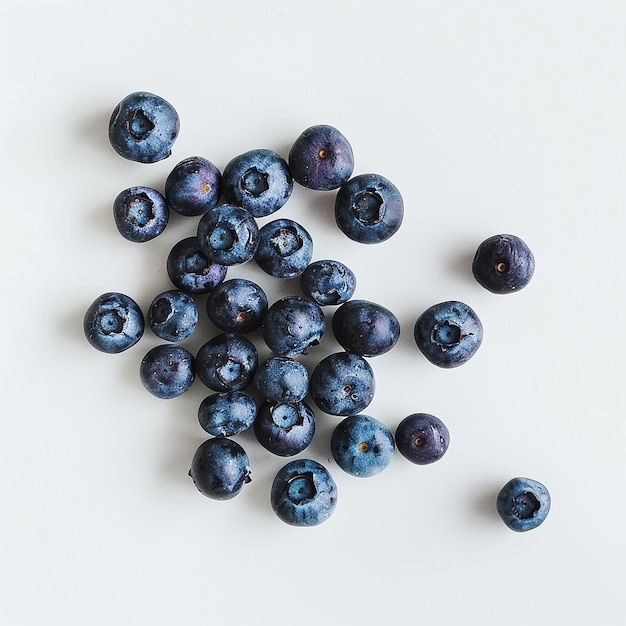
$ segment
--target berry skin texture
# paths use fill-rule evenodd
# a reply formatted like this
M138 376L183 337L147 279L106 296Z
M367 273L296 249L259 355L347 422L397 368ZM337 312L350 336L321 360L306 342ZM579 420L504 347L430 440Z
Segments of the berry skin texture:
M330 445L332 456L342 470L356 477L371 477L383 471L390 464L395 448L394 437L386 426L381 422L372 417L362 414L347 417L336 426L331 436Z
M190 295L207 294L225 279L227 272L227 267L211 261L200 246L197 237L188 237L176 243L171 250L167 259L167 272L170 279L177 288Z
M331 415L346 416L358 414L370 404L374 396L375 388L374 372L364 357L352 353L340 352L331 354L318 363L311 375L309 391L315 405L323 411Z
M345 136L332 126L326 125L316 125L306 129L295 141L290 150L288 160L290 170L294 180L303 186L311 189L324 191L336 189L349 179L354 169L354 157L352 148Z
M507 294L519 291L529 283L534 273L535 267L535 260L531 251L525 242L517 236L506 234L500 234L488 238L479 245L472 263L472 273L479 284L489 291L496 294Z
M257 284L252 281L241 278L235 278L221 283L210 292L206 302L206 308L208 316L212 323L220 329L227 332L235 332L246 333L257 329L260 325L268 306L268 299L263 289Z
M277 219L264 225L259 232L259 243L254 258L259 267L269 275L279 278L293 278L302 274L310 262L313 250L313 243L310 234L298 223L289 219Z
M282 207L287 201L291 195L293 187L293 180L285 160L273 151L265 149L256 149L244 153L232 159L225 167L223 173L223 192L226 202L240 206L250 212L255 218L264 217L273 213Z
M222 501L229 500L238 495L251 480L249 458L242 446L233 440L225 437L216 437L207 440L200 445L193 457L189 474L198 490L204 495L212 499Z
M180 124L179 116L173 106L161 97L151 93L142 91L129 94L117 105L112 113L109 123L108 132L111 145L119 155L129 160L142 163L155 163L170 156L172 146L179 134Z
M483 335L483 327L477 315L467 304L457 301L447 301L432 306L422 313L416 322L414 329L414 338L419 349L428 360L435 365L444 368L454 368L466 363L476 352L482 343Z
M496 507L499 515L507 527L516 532L526 532L539 526L546 518L549 512L551 504L551 497L546 487L541 483L532 479L521 477L516 477L507 482L497 496Z
M217 392L208 396L200 403L198 410L198 420L202 428L210 434L217 437L221 436L228 437L238 434L251 427L258 413L255 400L247 393L240 391Z
M140 365L140 378L145 388L153 395L161 399L170 399L180 396L189 390L195 378L195 365L193 356L183 347L173 344L162 344L150 350L144 357Z
M288 357L272 356L259 365L255 374L254 383L260 394L267 400L274 402L298 402L304 399L308 392L309 386L309 376L305 365Z
M198 309L193 297L179 290L169 290L158 295L154 298L148 310L148 323L153 333L165 341L174 342L183 341L189 337L194 331L198 322Z
M450 437L448 429L440 419L427 413L415 413L406 417L398 424L395 435L397 449L405 458L413 463L420 465L430 464L439 460L446 452L448 448Z
M376 174L361 174L351 179L341 186L336 196L335 203L335 217L338 228L349 238L357 242L367 244L375 244L385 241L395 234L402 224L404 213L404 205L402 196L396 186L383 176Z
M220 199L222 191L222 176L218 168L210 161L202 157L191 156L176 164L165 180L165 199L170 209L181 215L188 217L202 215L215 207Z
M113 213L116 226L120 234L129 241L139 243L150 241L162 233L167 225L169 218L169 211L164 197L155 189L143 186L129 188L119 193L113 204Z
M253 427L256 438L263 447L275 455L284 457L293 456L305 450L312 441L315 431L315 418L313 410L303 401L290 403L280 403L266 402L261 405L254 423Z
M113 354L123 352L137 343L142 337L145 327L145 322L143 314L139 306L133 299L126 295L118 292L107 292L96 298L86 311L83 323L84 334L91 346L102 352Z
M300 527L310 527L318 525L327 520L335 510L337 502L337 485L329 472L322 464L310 459L297 459L288 463L279 470L274 479L270 493L270 502L273 510L280 520L289 525Z
M321 260L310 263L300 276L300 284L303 294L312 299L321 306L337 305L347 301L353 296L356 286L356 278L353 272L341 262L333 260Z

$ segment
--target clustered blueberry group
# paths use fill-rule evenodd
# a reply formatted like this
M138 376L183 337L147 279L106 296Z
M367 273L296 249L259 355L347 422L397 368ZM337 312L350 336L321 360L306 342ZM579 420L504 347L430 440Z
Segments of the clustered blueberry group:
M431 464L445 455L450 439L447 427L437 416L417 412L401 420L394 435L382 422L364 413L375 393L374 373L368 359L389 352L400 338L400 324L394 313L377 303L352 298L357 280L351 270L337 259L312 260L313 241L303 225L289 219L275 219L259 227L256 220L278 211L290 198L294 182L313 190L336 191L335 214L337 227L350 239L369 245L387 240L401 227L404 209L402 197L395 185L379 174L353 175L354 158L350 142L335 128L324 124L307 128L292 144L287 161L269 149L253 149L232 159L221 171L205 158L194 156L180 161L165 180L164 193L143 185L123 190L113 202L113 217L121 236L132 242L147 242L165 231L170 210L184 216L199 216L196 233L174 244L166 260L167 273L175 288L155 296L145 316L133 298L115 291L100 295L85 312L84 334L91 345L105 353L119 353L138 343L146 325L164 342L146 353L139 367L140 380L149 392L162 399L174 398L188 391L196 377L212 392L199 404L198 423L210 436L194 454L189 473L198 491L218 501L235 497L251 479L248 455L232 437L250 427L263 448L278 456L291 457L303 452L314 438L316 417L306 397L321 411L341 418L332 434L329 448L339 468L356 477L370 477L386 469L396 448L412 464ZM177 111L163 98L147 92L136 92L123 99L114 110L109 123L109 142L123 158L152 164L169 156L180 127ZM291 525L314 526L326 520L336 508L337 487L327 468L313 459L299 458L284 465L271 486L270 503L278 518ZM430 362L442 368L458 367L471 358L482 343L483 327L476 313L464 302L451 301L434 304L419 316L414 327L415 344ZM534 271L534 257L524 242L513 235L494 235L479 245L471 269L478 283L495 294L513 293L527 285ZM505 524L518 532L539 526L549 511L550 497L545 487L536 481L518 476L504 486L495 505ZM226 280L228 268L253 260L269 276L300 279L301 293L285 296L270 304L261 286L243 277ZM331 331L344 350L321 359L311 372L296 358L320 342L326 330L325 306L335 306ZM206 315L221 332L204 343L194 355L180 344L193 333L200 318L196 296L206 294ZM246 333L259 329L273 356L259 364L257 349ZM250 389L263 398L259 406Z

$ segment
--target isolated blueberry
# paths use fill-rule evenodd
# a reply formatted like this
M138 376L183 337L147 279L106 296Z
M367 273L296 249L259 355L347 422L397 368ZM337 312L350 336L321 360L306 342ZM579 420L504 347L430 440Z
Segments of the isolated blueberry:
M196 356L196 362L197 374L202 383L211 389L219 392L244 390L252 381L258 364L258 356L257 351L253 343L243 335L238 333L223 333L216 336L201 346Z
M527 244L521 239L513 235L499 234L488 238L479 245L472 263L472 272L478 283L492 293L501 294L513 293L522 289L529 283L533 275L535 267L535 259Z
M313 250L313 245L311 237L307 230L298 223L292 220L283 218L271 221L263 226L259 232L259 244L253 259L269 275L280 278L293 278L302 274L310 262Z
M293 456L301 452L308 447L313 438L315 430L315 417L311 408L304 401L298 402L264 402L259 408L258 415L254 422L253 429L256 437L260 444L271 453L280 456Z
M145 388L153 395L162 399L170 399L181 395L190 389L195 377L195 365L193 357L185 348L174 344L161 344L151 349L144 357L140 365L140 378Z
M476 352L481 344L483 336L483 327L477 315L468 305L458 301L447 301L432 306L422 313L416 322L414 329L414 336L417 345L426 358L433 364L443 368L451 368L459 366L468 361Z
M288 463L279 470L273 481L270 494L270 501L273 510L280 519L287 524L299 527L308 527L320 524L327 520L335 510L337 502L337 487L328 470L322 464L310 459L297 459Z
M354 476L361 477L369 477L377 474L384 470L390 463L395 449L394 437L385 425L372 417L363 414L348 416L338 424L333 431L330 444L332 456L342 470Z
M212 323L223 331L247 333L258 328L268 307L267 297L263 289L253 281L242 278L235 278L223 282L214 288L210 293L206 302L206 308L208 316Z
M267 400L275 402L298 402L304 399L308 392L309 384L309 376L305 365L291 358L278 356L272 356L259 365L255 375L254 382L260 394Z
M356 278L353 272L341 262L333 260L318 260L309 264L300 276L300 284L303 294L311 298L321 306L342 304L353 296L356 286Z
M404 213L404 206L402 197L396 186L383 176L376 174L361 174L351 179L341 186L335 200L335 214L336 222L340 230L352 240L366 244L375 244L386 240L396 233L402 224Z
M498 494L496 504L497 510L504 523L512 530L519 532L529 531L540 525L548 515L551 504L551 497L546 487L538 481L522 477L516 477L507 482Z
M118 292L107 292L96 298L86 311L83 322L84 334L89 343L95 348L106 353L119 353L128 349L137 343L142 336L145 328L145 322L143 314L139 306L133 299L126 295Z
M169 217L169 211L164 198L158 191L150 187L142 186L127 188L118 194L113 204L114 221L119 232L124 238L132 242L141 243L151 240L161 234L167 225Z
M394 347L400 337L400 324L398 318L388 309L379 304L364 300L350 300L337 308L332 317L332 328L334 336L342 347L349 352L371 357L386 353Z
M204 495L215 500L227 500L231 499L240 493L247 483L251 482L249 458L242 446L233 440L225 437L215 437L207 440L199 446L193 457L189 474L198 490Z
M288 160L290 170L294 180L305 187L316 190L331 190L339 187L351 177L354 167L354 157L351 145L342 133L332 126L326 125L316 125L306 129L295 141L290 150Z
M289 357L293 357L299 354L307 354L310 347L319 343L325 331L326 324L325 317L319 305L308 299L298 296L286 296L273 303L267 310L261 327L263 338L266 344L276 355Z
M210 260L216 263L226 266L242 264L252 258L256 251L259 243L259 231L258 226L253 216L243 208L230 204L224 204L206 213L205 213L198 223L197 234L200 246Z
M276 153L267 149L256 149L244 153L232 159L225 167L223 173L223 191L226 202L241 206L257 218L269 215L281 208L287 201L291 195L293 187L293 180L285 160Z
M208 293L225 279L228 267L212 262L200 247L197 237L193 236L184 239L176 243L169 253L167 260L167 272L171 281L178 289L192 295Z
M423 465L432 463L438 460L444 455L448 448L450 438L448 429L440 419L427 413L415 413L406 417L398 424L395 435L397 449L407 459L416 464Z
M218 168L211 162L205 158L197 156L193 156L185 159L176 164L165 180L165 198L170 209L183 216L195 216L202 215L216 206L222 193L222 176Z
M148 323L152 331L159 337L167 341L174 342L181 341L188 338L194 331L198 322L198 309L195 301L191 296L179 290L169 290L158 295L154 298L148 310Z
M109 123L108 131L110 143L117 153L123 157L130 160L143 163L154 163L168 157L171 153L171 148L179 133L180 122L178 114L171 104L162 98L152 93L140 91L129 94L117 105L112 113Z
M211 435L229 437L241 433L252 425L257 415L257 405L253 397L242 391L216 392L208 396L200 403L198 411L198 419L201 427Z
M375 390L375 382L373 370L367 361L360 355L344 352L331 354L320 361L313 370L310 381L309 389L310 395L317 407L328 414L340 416L346 416L358 414L370 404L373 398Z

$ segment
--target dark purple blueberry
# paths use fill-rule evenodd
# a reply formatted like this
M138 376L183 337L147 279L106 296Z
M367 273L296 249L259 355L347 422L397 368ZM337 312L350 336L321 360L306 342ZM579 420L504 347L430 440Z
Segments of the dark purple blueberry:
M332 305L337 305L347 301L353 296L356 286L356 278L353 272L341 262L333 260L321 260L310 263L300 276L300 284L302 292L321 306Z
M304 399L308 392L309 384L309 376L305 365L289 357L272 356L259 365L256 372L254 382L260 394L267 400L275 402L298 402Z
M296 455L308 447L313 438L315 430L315 417L311 408L304 401L282 403L266 402L261 405L254 423L253 427L256 438L263 447L273 454L284 457Z
M123 352L137 343L142 337L145 327L145 322L143 314L139 306L133 299L126 295L118 292L107 292L96 298L86 311L83 322L83 327L85 336L90 345L103 352L113 354Z
M170 156L172 146L178 135L180 126L179 116L171 104L157 95L147 92L134 92L125 97L115 108L111 116L108 129L109 139L112 146L119 155L130 160L143 163L154 163Z
M193 357L188 351L179 345L171 344L162 344L150 350L144 357L140 365L140 378L145 388L153 395L162 399L169 399L177 397L189 390L195 378L195 365Z
M539 526L546 518L549 512L551 504L551 497L546 487L541 483L535 480L523 477L516 477L506 483L497 496L496 507L499 515L508 528L517 532L526 532Z
M337 194L335 202L335 214L336 222L340 230L352 240L366 244L374 244L382 242L390 238L400 227L403 220L404 206L402 197L396 186L383 176L376 174L361 174L351 179L341 186Z
M196 236L186 238L176 243L170 252L167 259L167 272L171 281L178 289L192 295L208 293L225 279L227 268L210 260L200 246Z
M176 164L165 180L165 198L170 209L183 216L196 216L204 214L215 207L220 199L222 187L222 176L218 168L211 162L205 158L197 156L193 156L185 159Z
M316 190L331 190L339 188L352 174L354 167L354 157L351 145L345 137L334 127L327 125L316 125L306 129L296 140L291 147L288 158L290 170L294 180L305 187Z
M264 225L260 230L258 247L254 256L256 263L269 275L280 278L293 278L302 274L310 262L313 250L313 244L310 234L298 223L289 219L277 219Z
M164 198L158 191L150 187L139 186L126 189L118 194L113 204L114 221L119 232L125 239L137 243L142 243L153 239L162 233L167 225L169 217L169 211Z
M160 338L173 343L187 339L194 331L198 322L198 309L193 297L179 290L169 290L158 295L154 298L148 310L148 323L152 331Z
M247 210L255 217L264 217L273 213L282 207L292 194L293 182L286 161L275 152L265 149L256 149L244 153L232 159L226 166L223 173L224 195L226 202L240 206Z
M394 347L400 337L400 324L398 318L389 310L381 305L364 300L350 300L337 308L333 315L332 322L333 333L338 342L346 351L371 357L386 353Z
M444 455L448 448L450 436L447 427L440 419L432 415L424 413L415 413L404 418L397 427L395 437L397 448L404 457L415 464L423 465L432 463L438 460Z
M516 292L524 288L530 281L533 275L535 267L535 260L531 251L525 242L515 235L499 234L488 238L479 245L472 263L472 272L478 283L486 289L495 294L506 294Z
M217 392L206 397L201 403L198 410L198 420L202 428L211 435L228 437L238 434L251 427L257 415L257 405L253 397L242 391L229 391L227 392Z
M246 333L257 329L260 325L268 306L267 296L262 288L254 282L244 278L236 278L223 282L212 290L206 301L206 308L208 316L214 325L226 332L237 332Z

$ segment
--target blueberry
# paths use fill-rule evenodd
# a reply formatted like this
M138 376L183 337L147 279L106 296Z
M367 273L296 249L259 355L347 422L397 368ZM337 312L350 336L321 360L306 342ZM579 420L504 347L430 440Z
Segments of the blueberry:
M320 524L327 520L335 510L337 502L337 487L329 471L322 464L310 459L297 459L288 463L279 470L273 481L270 494L270 501L273 510L280 519L287 524L299 527L308 527Z
M119 232L125 239L139 244L153 239L162 233L167 225L169 217L169 211L164 197L156 190L150 187L142 186L127 188L118 194L113 204L114 221Z
M332 126L326 125L316 125L306 129L296 140L291 147L288 158L289 168L293 177L297 182L305 187L316 190L331 190L339 188L352 174L354 167L354 157L351 145L342 133Z
M332 318L332 327L333 333L338 342L346 351L370 357L384 354L394 347L400 337L400 324L398 318L389 310L381 305L364 300L349 300L336 309Z
M258 328L268 307L268 299L263 289L253 281L242 278L236 278L223 282L211 291L206 302L207 315L214 325L224 331L246 333Z
M305 365L289 357L272 356L259 365L256 372L254 382L259 392L265 399L275 402L298 402L304 399L308 392L309 384L309 376Z
M196 356L197 375L201 382L211 389L219 392L244 390L252 381L258 364L258 356L257 351L253 343L243 335L238 333L221 333L201 346Z
M137 303L127 295L116 292L107 292L96 298L86 311L83 324L84 333L89 343L95 348L106 353L119 353L128 349L137 343L142 336L145 328L145 322L143 314Z
M203 495L216 500L227 500L231 499L240 493L247 483L251 482L249 458L242 446L233 440L225 437L215 437L207 440L199 446L194 455L189 473L196 487Z
M385 469L391 461L395 448L394 437L385 425L372 417L363 414L348 416L340 422L332 432L330 445L332 456L342 470L354 476L361 477L368 477L376 475Z
M320 307L314 302L303 297L295 296L286 296L273 303L267 310L261 327L263 338L268 347L278 356L294 357L299 354L307 354L310 347L319 343L325 331L326 324L325 317Z
M403 220L404 206L402 197L396 186L383 176L376 174L361 174L351 179L341 186L336 196L335 203L335 219L340 230L352 240L366 244L374 244L382 242L390 238L400 227Z
M341 262L333 260L320 260L311 262L300 276L300 284L303 294L312 299L321 306L342 304L353 296L356 286L356 278L353 272Z
M169 290L158 295L154 298L148 310L148 323L151 329L157 336L166 341L175 342L187 339L194 331L198 322L198 309L193 297L179 290Z
M111 145L119 155L129 160L144 163L154 163L168 157L171 153L171 148L179 133L180 122L178 114L169 102L154 94L147 92L136 92L128 95L116 106L110 118L108 132Z
M546 487L538 481L522 477L516 477L507 482L497 496L496 507L499 514L506 526L512 530L519 532L529 531L540 525L546 518L549 512L551 504L551 497Z
M172 283L180 290L192 295L208 293L225 279L227 270L225 266L212 262L200 247L197 237L188 237L176 243L169 253L167 260L167 272Z
M259 229L254 217L246 210L231 204L224 204L207 213L200 219L197 230L198 240L201 248L210 260L221 265L228 266L241 264L252 258L257 249L259 242Z
M535 267L535 259L527 244L521 239L513 235L502 234L491 236L479 245L472 263L472 272L478 283L486 289L495 294L506 294L518 291L525 287L530 281L533 275Z
M206 397L199 406L198 413L198 420L202 428L211 435L228 437L238 434L251 427L257 415L257 405L253 397L242 391L216 392Z
M222 176L218 168L211 162L205 158L197 156L193 156L185 159L176 164L165 180L165 198L170 209L183 216L196 216L204 214L216 206L221 196L222 190Z
M415 413L406 417L398 424L395 435L397 449L408 460L419 465L424 465L432 463L438 460L444 455L448 448L450 438L448 429L440 419L427 413Z
M315 417L311 408L304 402L286 402L282 403L266 402L261 405L254 423L253 427L256 438L263 447L273 454L284 457L296 455L308 447L313 438L315 430Z
M226 202L238 205L249 211L255 218L264 217L273 213L282 207L292 194L293 182L286 161L276 153L266 149L256 149L244 153L232 159L226 166L223 173L224 195Z
M344 352L331 354L320 361L314 369L311 376L309 389L310 395L317 407L328 414L340 416L347 416L357 414L365 409L372 401L375 390L375 382L373 370L367 361L360 355Z
M193 357L185 348L174 344L161 344L150 350L144 357L140 365L140 378L145 388L153 395L162 399L171 399L181 395L189 390L195 378L195 365Z
M302 274L311 261L313 246L312 240L308 231L298 223L289 219L277 219L264 225L260 230L258 248L254 256L256 263L269 275L280 278L293 278Z
M414 329L414 336L417 345L426 358L433 364L443 368L451 368L459 366L468 361L476 352L481 344L483 336L483 329L480 320L476 314L468 305L458 301L447 301L429 307L417 320Z

